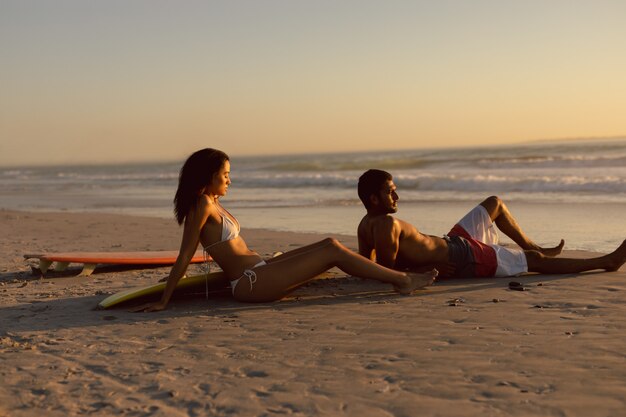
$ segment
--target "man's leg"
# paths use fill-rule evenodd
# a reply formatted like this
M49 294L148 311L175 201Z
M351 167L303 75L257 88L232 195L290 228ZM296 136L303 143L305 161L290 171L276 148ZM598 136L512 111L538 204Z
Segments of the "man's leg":
M550 274L575 273L599 269L610 271L617 271L626 261L626 239L615 251L607 255L599 257L587 259L555 258L548 257L537 251L525 251L529 271Z
M489 197L480 204L486 209L491 219L503 233L509 237L524 250L532 251L536 251L546 256L555 256L561 253L564 245L563 239L558 246L551 248L544 248L537 245L529 238L525 234L502 200L496 196Z

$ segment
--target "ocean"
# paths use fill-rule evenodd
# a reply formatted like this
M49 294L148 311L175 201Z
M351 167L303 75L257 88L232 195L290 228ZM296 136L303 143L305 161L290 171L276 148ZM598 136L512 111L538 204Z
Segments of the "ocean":
M238 218L245 228L264 228L287 231L331 233L356 235L356 226L365 212L355 192L359 174L370 168L384 169L393 174L400 198L398 216L413 223L424 233L442 235L466 212L489 195L498 195L505 201L528 235L540 244L556 244L560 238L566 238L566 248L605 251L613 250L626 236L626 139L537 142L505 146L323 154L231 157L232 185L222 203ZM107 212L172 218L172 201L182 160L150 164L94 165L0 168L0 208L30 211Z

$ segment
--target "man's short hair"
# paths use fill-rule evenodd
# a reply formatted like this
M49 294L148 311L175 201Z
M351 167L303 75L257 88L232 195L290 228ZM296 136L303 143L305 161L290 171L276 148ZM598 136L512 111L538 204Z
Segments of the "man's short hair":
M393 179L392 175L388 172L376 169L370 169L361 175L358 182L358 195L367 210L371 206L370 197L372 195L378 195L385 183Z

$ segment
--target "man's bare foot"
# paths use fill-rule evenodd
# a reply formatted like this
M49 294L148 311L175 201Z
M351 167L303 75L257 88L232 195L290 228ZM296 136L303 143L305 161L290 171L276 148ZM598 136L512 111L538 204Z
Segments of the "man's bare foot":
M563 239L561 239L560 243L558 246L551 248L543 248L539 247L537 250L543 254L544 255L550 257L554 257L560 254L562 251L565 243Z
M395 286L396 291L402 294L407 295L418 289L420 289L430 285L434 282L439 272L435 269L432 269L431 271L423 273L413 273L411 272L407 273L408 283L406 286Z
M626 239L622 243L615 251L608 255L606 255L608 262L607 267L603 268L607 271L617 271L620 267L626 263Z

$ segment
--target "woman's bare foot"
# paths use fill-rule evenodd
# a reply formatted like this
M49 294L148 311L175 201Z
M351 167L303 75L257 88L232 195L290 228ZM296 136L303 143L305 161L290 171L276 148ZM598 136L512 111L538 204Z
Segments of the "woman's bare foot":
M607 271L617 271L620 267L626 263L626 239L622 243L615 251L608 255L606 257L608 261L607 265L604 269Z
M550 257L554 257L560 254L562 251L565 243L563 239L561 239L560 243L558 246L551 248L544 248L538 247L536 250L540 252L544 255Z
M395 286L396 291L402 294L407 295L418 289L420 289L433 284L438 274L438 272L435 268L430 271L425 273L407 273L408 283L406 286Z

